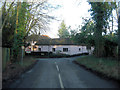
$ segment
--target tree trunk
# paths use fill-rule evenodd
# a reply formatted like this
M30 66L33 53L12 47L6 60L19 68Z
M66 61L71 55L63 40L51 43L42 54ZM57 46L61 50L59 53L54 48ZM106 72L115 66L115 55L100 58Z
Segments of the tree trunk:
M20 5L21 1L20 3L19 0L18 0L17 5L17 9L16 22L16 28L14 32L14 38L13 51L13 59L14 57L13 61L14 63L17 59L18 55L20 51L21 46L20 48L18 39L19 38L18 35L18 28L19 24L18 26L19 22L19 19L18 21L19 17L19 11L20 7L21 3Z
M101 19L102 21L102 16L98 16L97 24L96 24L95 37L95 55L98 57L103 57L104 55L104 41L102 35L102 31L103 27L102 29L102 25L101 21L102 23Z
M119 14L118 19L118 61L120 61L120 1L118 4L118 16Z
M112 34L113 32L113 12L112 14Z
M101 34L99 33L101 32L97 32L101 30L97 30L96 35L97 35L95 39L95 47L96 45L95 50L95 55L98 57L103 57L104 55L104 42Z
M120 16L119 14L118 23L118 59L120 62Z

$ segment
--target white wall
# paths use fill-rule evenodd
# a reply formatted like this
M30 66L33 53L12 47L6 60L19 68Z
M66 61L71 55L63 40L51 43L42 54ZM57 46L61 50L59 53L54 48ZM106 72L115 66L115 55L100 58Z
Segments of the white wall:
M86 46L70 45L51 45L47 46L49 45L45 45L43 46L42 44L41 46L37 46L39 47L35 50L38 51L39 51L39 48L41 48L41 51L44 51L56 53L59 51L62 51L60 53L72 55L77 54L85 53L89 53L89 52L86 48ZM63 52L63 48L68 48L68 52ZM92 46L90 53L91 54L94 49ZM55 52L52 51L52 48L55 48ZM81 49L79 52L79 47Z

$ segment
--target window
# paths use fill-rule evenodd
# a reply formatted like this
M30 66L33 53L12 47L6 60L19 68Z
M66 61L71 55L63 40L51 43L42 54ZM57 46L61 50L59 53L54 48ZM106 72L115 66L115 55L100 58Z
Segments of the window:
M81 48L79 48L79 51L81 51Z
M52 48L52 51L55 52L55 48Z
M89 46L86 47L88 48L86 49L91 50L91 47Z
M68 52L68 48L63 48L63 52Z
M33 46L33 48L38 48L35 46Z
M41 51L41 48L39 48L39 51Z

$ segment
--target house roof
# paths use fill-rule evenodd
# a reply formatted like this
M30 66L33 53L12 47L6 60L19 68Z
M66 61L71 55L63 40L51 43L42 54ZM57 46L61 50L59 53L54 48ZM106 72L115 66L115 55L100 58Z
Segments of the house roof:
M75 43L74 41L69 38L53 38L53 39L46 35L39 35L33 34L27 37L27 42L34 41L38 42L34 45L79 45L79 44ZM85 44L81 44L80 45L84 45Z
M56 38L52 39L50 38L48 39L39 39L39 41L35 44L38 45L78 45L74 43L73 42L71 39L67 38Z

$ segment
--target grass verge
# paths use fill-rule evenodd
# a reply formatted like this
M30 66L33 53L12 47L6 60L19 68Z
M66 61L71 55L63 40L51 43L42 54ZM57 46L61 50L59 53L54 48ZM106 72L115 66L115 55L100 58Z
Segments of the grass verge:
M89 70L93 71L100 74L105 77L107 77L111 79L114 79L120 81L120 74L119 76L120 72L120 68L119 64L120 66L120 61L118 62L117 60L110 58L98 58L94 56L85 56L81 57L74 61L76 62L76 63L84 67Z

